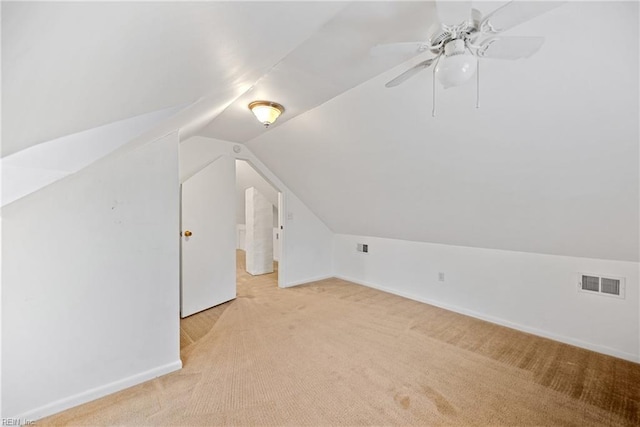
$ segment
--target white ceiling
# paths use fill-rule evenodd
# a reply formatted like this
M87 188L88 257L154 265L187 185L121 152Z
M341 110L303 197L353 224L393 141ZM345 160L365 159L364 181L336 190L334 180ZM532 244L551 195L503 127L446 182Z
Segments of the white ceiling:
M546 35L546 42L541 51L527 60L512 61L484 60L481 64L481 108L475 110L475 83L445 90L438 86L437 117L431 118L431 73L427 71L398 87L386 90L384 83L410 66L406 63L250 141L247 145L336 232L501 249L638 261L639 152L638 63L638 2L570 2L509 32L513 35ZM489 4L478 5L484 13Z
M323 103L349 89L414 56L404 53L386 56L371 56L369 50L377 44L408 40L426 40L429 35L428 29L434 23L435 11L433 2L354 2L345 7L288 55L279 62L248 91L240 97L210 123L201 133L205 136L237 142L245 142L263 133L265 128L248 113L248 104L252 101L262 99L279 102L285 106L285 112L274 126L279 126L300 114Z
M206 96L215 97L225 104L241 94L298 45L342 8L344 4L329 2L298 3L291 2L8 2L2 1L2 157L41 142L134 116L193 101Z
M548 39L540 52L527 60L481 62L481 109L475 110L475 83L437 92L437 117L431 118L431 72L426 71L393 90L383 84L422 59L403 56L372 58L367 51L377 43L425 38L436 14L433 2L373 2L342 3L318 2L134 2L2 3L2 157L35 144L133 116L205 98L226 108L200 134L245 143L336 232L525 251L638 261L638 92L638 2L570 2L509 31L509 35L543 35ZM283 103L287 110L277 125L265 132L246 108L249 100L265 98ZM477 2L473 5L486 13L505 2Z

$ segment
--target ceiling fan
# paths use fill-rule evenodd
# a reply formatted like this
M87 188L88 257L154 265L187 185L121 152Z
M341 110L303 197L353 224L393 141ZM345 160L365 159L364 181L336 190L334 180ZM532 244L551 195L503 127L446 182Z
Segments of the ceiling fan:
M512 59L526 58L537 52L544 42L544 37L502 36L503 32L546 12L565 2L521 1L513 0L484 16L476 9L471 9L471 1L448 1L440 0L435 2L439 20L427 41L384 44L378 45L371 49L372 55L382 55L395 52L420 54L429 50L434 56L416 65L388 82L385 87L395 87L434 64L434 97L435 95L435 77L439 80L445 88L461 85L470 79L474 74L480 76L477 72L479 58L497 59Z

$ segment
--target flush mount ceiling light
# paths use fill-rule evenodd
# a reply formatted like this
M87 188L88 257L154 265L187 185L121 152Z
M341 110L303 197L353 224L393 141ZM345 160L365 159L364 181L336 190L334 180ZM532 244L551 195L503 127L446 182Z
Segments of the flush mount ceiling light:
M253 113L260 122L266 127L268 127L276 121L277 119L285 110L283 106L277 103L269 101L254 101L249 104L248 107Z

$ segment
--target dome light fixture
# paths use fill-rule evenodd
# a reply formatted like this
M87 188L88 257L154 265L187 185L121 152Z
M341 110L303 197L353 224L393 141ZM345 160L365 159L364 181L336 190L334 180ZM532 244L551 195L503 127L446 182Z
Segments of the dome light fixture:
M261 100L259 101L254 101L249 104L248 107L253 113L260 122L267 128L275 122L281 114L285 111L284 107L280 104L274 102Z
M448 42L444 47L444 54L439 60L435 70L436 76L445 88L461 85L467 81L476 73L477 67L477 59L467 48L463 39L455 39Z

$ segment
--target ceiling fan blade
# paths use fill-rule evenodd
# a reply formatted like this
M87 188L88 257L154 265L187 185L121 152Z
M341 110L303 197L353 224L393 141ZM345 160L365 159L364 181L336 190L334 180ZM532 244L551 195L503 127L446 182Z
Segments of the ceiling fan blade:
M549 11L565 3L564 1L524 1L512 0L512 1L488 14L483 20L480 26L480 31L484 33L495 34L505 31L511 28Z
M415 75L419 72L429 67L438 57L436 57L421 62L416 65L385 84L385 87L389 88L397 86Z
M482 58L509 59L515 59L526 58L537 52L541 47L544 42L544 37L533 37L497 36L485 40L477 51L477 55Z
M471 15L471 1L438 0L436 3L436 8L438 17L441 23L452 26L459 24L470 19Z
M384 56L395 55L418 54L428 49L428 45L423 42L401 42L397 43L393 43L379 44L370 49L370 54L373 56Z

